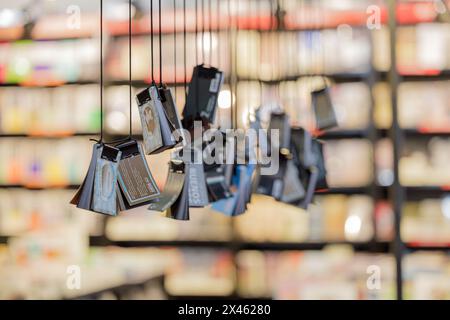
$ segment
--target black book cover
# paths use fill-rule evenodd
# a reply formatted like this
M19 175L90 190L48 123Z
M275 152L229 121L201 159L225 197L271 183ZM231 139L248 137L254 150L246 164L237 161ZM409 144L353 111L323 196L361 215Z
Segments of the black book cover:
M87 210L91 210L92 199L93 195L94 187L94 182L96 166L98 155L98 153L101 148L100 144L97 143L93 145L92 155L89 167L85 178L74 197L70 203L75 205L79 208Z
M208 123L214 123L217 106L217 100L223 80L223 73L216 68L212 67L207 67L203 65L194 66L193 75L188 90L187 100L182 114L183 118L184 126L189 129L195 120L202 120Z
M328 87L324 87L324 88L311 92L312 103L315 115L316 121L316 125L319 130L325 130L333 128L338 125L335 113L330 96Z

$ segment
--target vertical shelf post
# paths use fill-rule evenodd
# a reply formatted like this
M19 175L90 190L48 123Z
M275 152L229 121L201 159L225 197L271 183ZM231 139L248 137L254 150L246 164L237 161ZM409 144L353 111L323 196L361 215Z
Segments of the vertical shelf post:
M400 81L396 62L396 30L397 26L396 17L396 0L388 0L388 6L390 45L390 56L391 64L389 72L389 81L391 92L392 120L392 125L389 134L393 144L393 159L394 181L390 189L390 195L393 204L395 225L393 244L396 264L396 285L397 299L402 301L403 297L402 266L403 245L400 232L401 226L401 219L404 196L404 191L399 179L399 163L401 155L401 151L403 140L402 132L399 125L397 104L398 86Z

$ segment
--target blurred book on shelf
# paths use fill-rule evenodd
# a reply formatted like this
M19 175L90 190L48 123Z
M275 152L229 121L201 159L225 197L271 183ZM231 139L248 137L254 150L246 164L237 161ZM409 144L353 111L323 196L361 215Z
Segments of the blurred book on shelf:
M399 167L400 181L403 186L440 186L444 187L450 185L450 164L447 157L450 153L450 139L438 137L417 137L412 139L407 140L403 148L403 156L400 160Z
M400 73L407 74L437 74L441 71L450 69L450 59L447 53L450 45L450 40L448 37L450 30L450 24L438 23L426 23L413 26L404 26L399 28L397 32L398 42L397 49L398 69Z
M235 288L235 267L232 260L234 258L230 252L217 250L199 250L185 249L183 250L176 250L172 261L173 263L167 273L164 284L166 290L169 295L182 297L209 296L213 297L216 296L224 297L232 295Z
M450 299L450 260L448 254L443 252L416 252L405 256L404 261L404 278L405 296L407 299L428 300L446 300Z
M373 180L373 148L371 143L369 140L361 139L343 139L339 140L329 140L324 146L324 152L327 171L327 180L330 187L361 187L370 184Z
M0 56L3 57L2 62L4 65L4 78L0 79L2 83L20 84L33 86L42 85L56 85L69 82L94 80L98 78L98 66L99 48L96 40L90 39L82 39L78 40L54 41L37 42L27 41L20 41L0 44Z
M401 228L401 232L402 240L415 246L448 246L450 243L450 196L446 196L440 199L424 199L420 201L410 201L405 203L403 210L403 214Z
M0 145L0 154L2 154L0 161L0 185L20 185L32 188L53 187L76 185L81 183L86 169L89 163L88 156L93 143L84 137L72 137L57 140L45 139L36 139L2 138Z
M71 85L69 86L54 88L0 88L0 134L10 135L17 134L50 136L55 135L68 135L80 133L83 134L93 133L94 134L100 130L100 116L99 87L96 85Z
M67 205L73 195L73 191L67 190L47 190L31 192L27 190L19 189L0 189L0 236L16 236L35 231L43 231L67 225L77 225L82 230L90 235L101 235L103 232L103 225L101 217Z
M405 82L400 84L399 89L398 105L399 111L399 122L401 127L405 129L410 129L425 133L429 133L450 132L450 81L441 81L429 82Z
M345 300L350 299L394 299L395 261L391 255L379 255L356 253L346 247L331 246L321 251L315 252L311 251L299 252L300 251L278 252L240 251L237 257L238 263L238 292L243 296L248 298L263 297L271 297L275 299L298 299L302 300L323 299ZM371 290L367 283L368 269L374 265L382 275L381 282L377 288Z

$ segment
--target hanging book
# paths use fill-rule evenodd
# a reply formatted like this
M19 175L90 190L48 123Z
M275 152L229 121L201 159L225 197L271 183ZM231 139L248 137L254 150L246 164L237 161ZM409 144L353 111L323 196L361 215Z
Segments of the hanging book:
M327 177L327 173L326 169L324 156L323 151L323 143L317 139L313 139L312 144L312 150L314 154L315 158L315 167L317 168L318 172L318 178L316 189L326 189L328 188Z
M326 87L311 92L312 105L315 113L316 125L317 129L322 130L332 129L338 125L335 113L329 93L329 89L326 85Z
M164 85L159 88L159 95L167 120L168 120L172 135L176 141L178 145L186 146L187 142L181 122L180 118L175 102L173 98L172 91Z
M256 165L236 165L235 175L233 177L233 186L235 190L229 197L217 201L212 204L212 209L219 212L229 216L237 216L242 214L246 211L248 202L248 194L251 190L251 178Z
M284 112L279 112L275 113L272 113L268 129L268 143L270 147L270 153L268 152L272 159L276 155L272 155L272 151L278 150L278 160L279 158L278 171L272 175L259 175L256 190L257 193L268 195L273 197L277 200L281 200L283 193L285 175L288 161L291 157L290 146L290 131L289 118ZM277 130L279 133L279 138L276 142L271 140L271 130ZM266 166L273 165L272 164Z
M306 192L303 198L299 203L299 206L303 208L307 208L311 202L313 198L315 190L319 188L327 188L326 173L321 142L312 138L310 134L305 130L301 128L292 128L292 140L293 160L298 172L298 178Z
M207 67L202 64L194 67L192 78L189 86L187 100L183 112L183 119L186 128L190 128L195 120L202 120L208 123L214 123L217 106L218 97L223 81L223 73L215 67Z
M119 149L103 144L95 144L93 148L93 153L87 175L71 203L76 205L80 208L113 216L117 215L117 197L116 192L118 172L118 164L122 153Z
M90 164L85 178L70 203L76 205L79 209L91 210L92 197L93 193L94 185L95 171L96 169L97 155L102 145L97 143L93 145L93 149Z
M208 193L207 189L206 184L205 174L203 164L202 162L198 163L189 163L189 207L204 207L209 204Z
M305 196L305 189L301 182L299 178L299 171L295 165L293 160L289 160L287 166L284 182L284 188L282 196L281 201L287 203L295 204L302 200Z
M169 163L169 170L164 188L159 198L152 200L148 208L149 210L153 210L163 212L170 208L177 200L182 192L186 182L188 182L188 167L185 162L179 159L172 159Z
M220 165L215 167L210 167L208 171L205 172L206 178L206 183L209 195L210 201L213 202L223 199L231 197L231 193L229 189L226 178L225 173L225 165Z
M185 221L190 219L189 212L190 200L189 177L189 173L191 168L190 165L185 165L184 168L179 168L174 170L184 170L184 174L186 178L184 181L181 191L178 197L174 203L170 207L167 211L166 214L167 217L177 220L185 220Z
M140 144L136 140L131 140L116 146L122 153L119 165L118 180L119 184L118 193L119 206L121 211L148 204L152 200L160 196L160 192L154 180L149 168Z
M174 105L170 95L170 90L162 89L158 88L155 84L141 92L136 96L143 133L144 149L146 154L156 154L168 149L175 147L183 139L173 133L181 126L177 117L176 108ZM166 107L168 111L167 112L163 104L163 100Z

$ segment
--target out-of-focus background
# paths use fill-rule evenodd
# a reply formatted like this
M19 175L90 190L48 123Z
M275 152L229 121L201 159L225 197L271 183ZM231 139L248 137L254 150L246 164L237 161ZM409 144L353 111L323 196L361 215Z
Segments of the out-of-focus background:
M85 175L91 154L90 137L96 137L100 129L99 90L99 1L85 0L0 0L0 299L157 299L195 297L299 299L397 299L450 299L450 121L450 1L396 1L396 25L388 25L389 0L257 0L185 0L185 15L182 0L162 0L162 80L173 89L180 112L184 105L184 80L189 81L194 64L205 62L223 69L226 79L219 98L217 126L230 127L233 109L239 127L247 126L248 112L260 106L267 109L279 104L290 115L292 123L314 130L314 120L308 93L322 75L327 75L340 127L323 135L330 188L316 195L315 203L306 211L263 196L254 196L246 214L233 219L209 209L192 209L190 222L171 221L143 207L112 218L74 208L69 201ZM128 129L128 2L120 0L104 1L105 128L108 139L124 136ZM133 1L132 69L134 93L146 87L150 80L150 29L149 0ZM168 153L146 157L159 186L163 187L167 171ZM158 1L154 1L155 78L159 82ZM81 269L81 289L73 289L69 277ZM134 133L138 139L141 133L137 109L133 104ZM395 183L394 168L398 168L399 184ZM183 46L185 24L187 47ZM205 30L202 42L202 22Z

